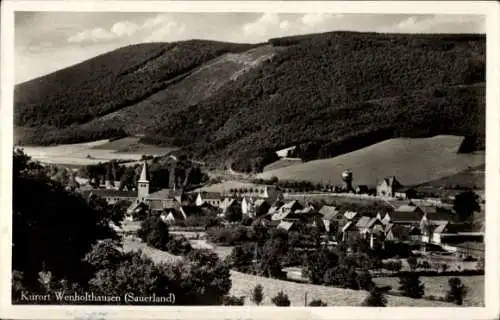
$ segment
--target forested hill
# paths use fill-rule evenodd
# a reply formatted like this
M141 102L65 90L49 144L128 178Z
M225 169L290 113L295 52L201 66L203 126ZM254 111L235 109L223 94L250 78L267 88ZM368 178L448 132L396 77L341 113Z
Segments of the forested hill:
M191 157L217 164L232 160L234 169L260 169L264 164L274 160L273 150L300 144L303 158L329 157L394 137L445 134L469 136L462 151L484 150L485 120L485 35L419 35L334 32L329 33L274 39L258 45L233 44L198 40L167 44L157 43L125 47L49 75L18 85L15 94L15 114L16 138L23 144L71 143L132 134L145 134L143 142L181 146L181 151Z

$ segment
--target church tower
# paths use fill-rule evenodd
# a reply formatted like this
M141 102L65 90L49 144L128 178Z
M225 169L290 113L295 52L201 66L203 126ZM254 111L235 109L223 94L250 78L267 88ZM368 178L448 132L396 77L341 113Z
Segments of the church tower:
M143 167L137 187L138 193L138 201L144 201L147 196L149 195L149 181L147 178L147 163L148 162L144 161Z

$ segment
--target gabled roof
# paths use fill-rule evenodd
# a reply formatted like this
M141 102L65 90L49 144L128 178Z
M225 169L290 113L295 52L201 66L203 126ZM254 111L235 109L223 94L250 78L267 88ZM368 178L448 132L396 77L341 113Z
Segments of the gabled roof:
M259 207L264 204L268 202L264 199L257 199L254 203L255 207Z
M148 203L151 210L156 211L160 211L164 209L163 203L162 200L149 200Z
M422 211L422 209L421 208L417 206L407 205L402 205L395 209L396 212L413 212Z
M340 213L340 211L338 211L336 207L332 206L324 205L319 211L319 213L323 215L323 219L326 220L331 220L337 218L337 217Z
M368 227L372 218L365 216L363 216L357 221L356 226L356 227L360 228L364 228Z
M446 230L447 224L447 223L443 224L440 224L438 225L434 228L433 233L442 233Z
M390 224L386 226L386 230L387 240L392 240L403 239L409 236L411 230L403 226Z
M346 231L355 229L356 225L352 221L348 221L342 228L342 232L346 232Z
M166 189L162 189L160 190L150 194L145 198L150 199L162 199L160 200L167 199L172 199L176 197L177 196L182 196L184 191L180 190Z
M344 213L344 217L349 220L351 220L355 218L358 214L357 212L351 211L347 211L345 212Z
M161 215L166 218L170 215L176 220L185 220L185 217L182 211L174 209L167 209L169 210L165 210Z
M386 183L386 185L394 188L397 189L402 187L401 183L397 180L395 176L393 176L391 177L386 178L378 185Z
M287 231L291 229L293 227L294 223L293 221L282 221L278 224L277 228L279 228L283 229Z
M298 207L302 208L302 206L299 202L298 200L293 200L284 204L280 209L282 209L289 210L295 208L293 207Z

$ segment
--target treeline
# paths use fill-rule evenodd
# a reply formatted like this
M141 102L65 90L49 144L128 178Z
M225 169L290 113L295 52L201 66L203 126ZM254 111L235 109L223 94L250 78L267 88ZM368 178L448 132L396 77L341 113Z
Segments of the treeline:
M181 161L165 161L155 158L148 164L148 178L150 182L150 187L154 189L171 188L174 186L178 188L188 188L191 186L196 186L207 181L209 177L204 173L200 167L187 160ZM130 190L135 188L139 179L143 165L139 164L132 166L128 166L120 164L115 160L108 162L88 165L80 169L78 173L81 177L89 179L89 182L96 187L108 180L112 182L119 181L119 190L127 189Z

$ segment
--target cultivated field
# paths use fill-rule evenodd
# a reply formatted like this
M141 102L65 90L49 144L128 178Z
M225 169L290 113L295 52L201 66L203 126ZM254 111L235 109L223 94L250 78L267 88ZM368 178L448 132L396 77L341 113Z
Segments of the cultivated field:
M164 148L138 143L138 138L131 137L113 141L105 140L101 140L85 143L50 146L21 146L27 154L36 160L46 163L61 164L73 166L77 166L93 164L114 160L139 161L144 154L156 156L165 154L171 152L176 149L170 148Z
M386 176L396 176L403 185L414 185L423 183L456 174L465 170L469 167L475 167L485 164L484 151L471 154L460 154L456 153L464 137L442 135L429 138L404 138L390 139L356 151L332 158L312 161L265 172L258 175L259 178L269 178L273 176L283 179L307 180L322 183L331 183L338 184L342 183L341 174L345 169L350 169L353 173L354 184L369 185L374 185Z
M458 276L468 288L468 293L464 301L464 305L469 306L484 306L484 276ZM425 296L444 297L449 288L448 281L453 276L444 276L440 277L419 277L424 284ZM399 278L395 277L381 277L379 278L374 278L374 282L378 285L388 285L392 287L392 291L398 291L399 283Z
M291 166L291 165L295 165L300 164L303 162L301 159L295 159L283 158L264 167L263 171L265 172L273 170L275 170Z
M119 139L102 144L97 145L93 147L93 149L108 150L113 150L120 153L143 154L152 155L156 156L168 154L178 149L179 148L160 147L139 142L140 138L138 137L127 137L125 138Z

